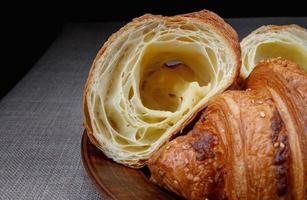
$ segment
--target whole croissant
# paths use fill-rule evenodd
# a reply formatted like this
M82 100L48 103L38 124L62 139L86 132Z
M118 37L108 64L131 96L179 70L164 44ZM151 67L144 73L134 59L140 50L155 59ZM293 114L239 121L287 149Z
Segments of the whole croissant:
M178 137L165 145L151 157L148 163L151 174L151 181L188 199L294 199L300 200L307 199L307 73L296 64L284 59L277 58L259 63L252 72L246 83L247 91L228 91L216 97L209 102L208 106L195 126L187 135Z

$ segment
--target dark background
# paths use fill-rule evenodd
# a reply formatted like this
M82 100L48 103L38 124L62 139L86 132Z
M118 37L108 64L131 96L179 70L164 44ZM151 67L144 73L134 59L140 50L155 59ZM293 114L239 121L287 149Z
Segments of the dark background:
M141 15L145 13L149 13L167 15L171 15L201 10L205 8L215 12L224 18L253 17L297 17L306 16L306 7L304 1L283 1L259 1L251 0L242 2L229 0L228 1L214 0L216 1L200 0L196 1L188 0L167 1L165 0L123 1L113 0L105 1L101 0L99 3L95 2L86 1L59 3L52 1L43 1L39 3L28 3L13 2L6 6L2 6L3 11L2 16L3 23L2 24L3 41L1 47L3 52L1 66L0 99L19 81L43 54L44 52L61 31L65 24L71 22L81 22L85 23L109 21L129 21L133 18Z

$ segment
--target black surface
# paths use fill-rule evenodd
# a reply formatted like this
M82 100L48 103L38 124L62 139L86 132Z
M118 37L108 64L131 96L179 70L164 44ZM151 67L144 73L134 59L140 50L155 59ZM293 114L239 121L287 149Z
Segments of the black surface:
M34 21L29 19L30 20L21 20L11 21L3 30L4 35L3 42L1 46L3 54L2 55L2 61L0 77L0 98L8 92L27 72L37 61L41 57L45 51L55 39L61 31L62 25L55 22L47 22L43 23Z
M119 0L113 0L109 1L99 1L95 2L91 1L63 1L59 2L55 1L49 1L31 2L27 1L21 2L10 1L8 5L2 5L4 12L2 28L3 36L1 46L3 52L0 79L0 98L10 90L20 79L31 68L61 31L64 24L71 22L90 22L113 21L129 21L133 18L148 13L167 15L171 15L196 11L206 8L215 12L224 18L235 17L247 17L306 16L306 8L304 1L293 1L284 3L280 1L263 1L257 0L245 1L213 0L193 0L179 1L153 0L139 1L131 0L127 1Z

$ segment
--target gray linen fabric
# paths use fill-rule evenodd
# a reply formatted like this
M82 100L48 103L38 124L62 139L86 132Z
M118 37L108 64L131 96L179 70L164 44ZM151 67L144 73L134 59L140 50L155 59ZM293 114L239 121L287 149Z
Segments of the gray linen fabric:
M50 47L45 54L23 79L0 101L0 199L97 199L101 198L88 178L83 167L80 155L80 141L83 130L82 123L82 96L83 88L91 63L97 52L109 35L120 27L124 23L90 23L88 24L68 24L59 37ZM226 20L235 27L241 37L246 36L251 31L263 24L282 24L297 23L307 27L307 18L254 18L250 19L232 19Z

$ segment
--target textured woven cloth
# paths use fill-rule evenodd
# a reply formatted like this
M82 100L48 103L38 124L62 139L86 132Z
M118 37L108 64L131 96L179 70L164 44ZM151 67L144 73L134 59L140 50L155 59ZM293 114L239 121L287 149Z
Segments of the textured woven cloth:
M89 23L85 24L68 24L59 37L50 47L45 54L22 80L0 101L0 199L88 199L97 199L101 198L87 176L82 164L80 153L80 143L83 130L82 123L82 96L83 88L91 63L97 52L109 35L120 27L124 23ZM282 24L297 23L307 28L307 18L281 18L277 19L267 18L240 19L228 20L236 29L241 37L245 36L252 30L264 24Z

